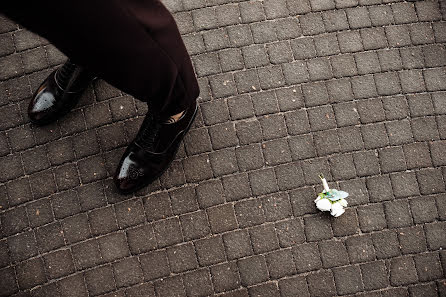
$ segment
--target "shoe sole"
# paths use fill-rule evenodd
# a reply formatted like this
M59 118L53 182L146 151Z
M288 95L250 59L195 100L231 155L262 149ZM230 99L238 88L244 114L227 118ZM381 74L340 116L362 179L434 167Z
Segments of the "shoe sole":
M174 154L174 158L170 161L166 167L166 169L162 171L162 172L155 176L151 179L146 181L139 186L134 189L128 191L117 189L120 194L127 195L134 193L147 186L154 182L157 179L164 174L174 160L180 146L181 140L175 149ZM184 140L184 135L188 132L192 124L195 119L198 109L198 103L194 112L194 113L190 122L184 131L185 131L182 137Z

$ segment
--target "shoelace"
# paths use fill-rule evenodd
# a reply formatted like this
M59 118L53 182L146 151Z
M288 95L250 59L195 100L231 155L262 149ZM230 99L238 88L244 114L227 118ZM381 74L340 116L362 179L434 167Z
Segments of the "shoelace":
M161 123L157 117L156 117L149 111L144 120L138 133L136 137L136 142L142 147L151 151L155 151L155 142L161 127Z
M74 72L78 66L74 64L69 60L57 70L56 75L56 79L58 86L64 90L68 87L68 84Z

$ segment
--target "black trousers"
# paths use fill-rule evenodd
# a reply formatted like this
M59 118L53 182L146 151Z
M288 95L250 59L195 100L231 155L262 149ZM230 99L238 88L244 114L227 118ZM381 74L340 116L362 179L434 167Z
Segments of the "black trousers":
M71 59L75 63L84 66L114 86L138 99L146 102L161 115L172 115L180 112L199 96L198 83L188 54L172 15L159 0L4 0L0 0L0 12L21 25L47 39Z

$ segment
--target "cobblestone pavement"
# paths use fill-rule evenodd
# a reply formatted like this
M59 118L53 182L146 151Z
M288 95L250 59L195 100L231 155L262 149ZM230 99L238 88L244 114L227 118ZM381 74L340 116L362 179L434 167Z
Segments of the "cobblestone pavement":
M60 122L41 128L30 124L25 110L35 87L66 58L49 43L0 16L0 213L2 234L0 238L0 296L114 296L118 297L167 296L240 296L262 297L358 295L363 296L446 296L446 188L446 3L439 1L408 2L387 0L169 0L165 3L175 16L193 60L201 86L200 113L169 171L151 186L132 196L118 196L110 178L124 149L136 133L147 107L99 80L89 88L78 107ZM350 207L337 220L317 211L312 201L321 190L318 174L323 172L332 186L348 191Z

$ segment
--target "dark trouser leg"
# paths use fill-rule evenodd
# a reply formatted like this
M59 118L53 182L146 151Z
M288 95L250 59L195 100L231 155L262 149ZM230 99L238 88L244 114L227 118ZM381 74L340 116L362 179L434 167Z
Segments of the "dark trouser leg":
M151 107L162 115L169 115L181 112L198 96L199 91L197 81L187 52L172 15L158 0L66 0L62 1L50 0L23 1L17 0L4 0L0 4L0 12L34 32L46 38L75 62L92 70L97 75L116 87L140 100L148 102Z

